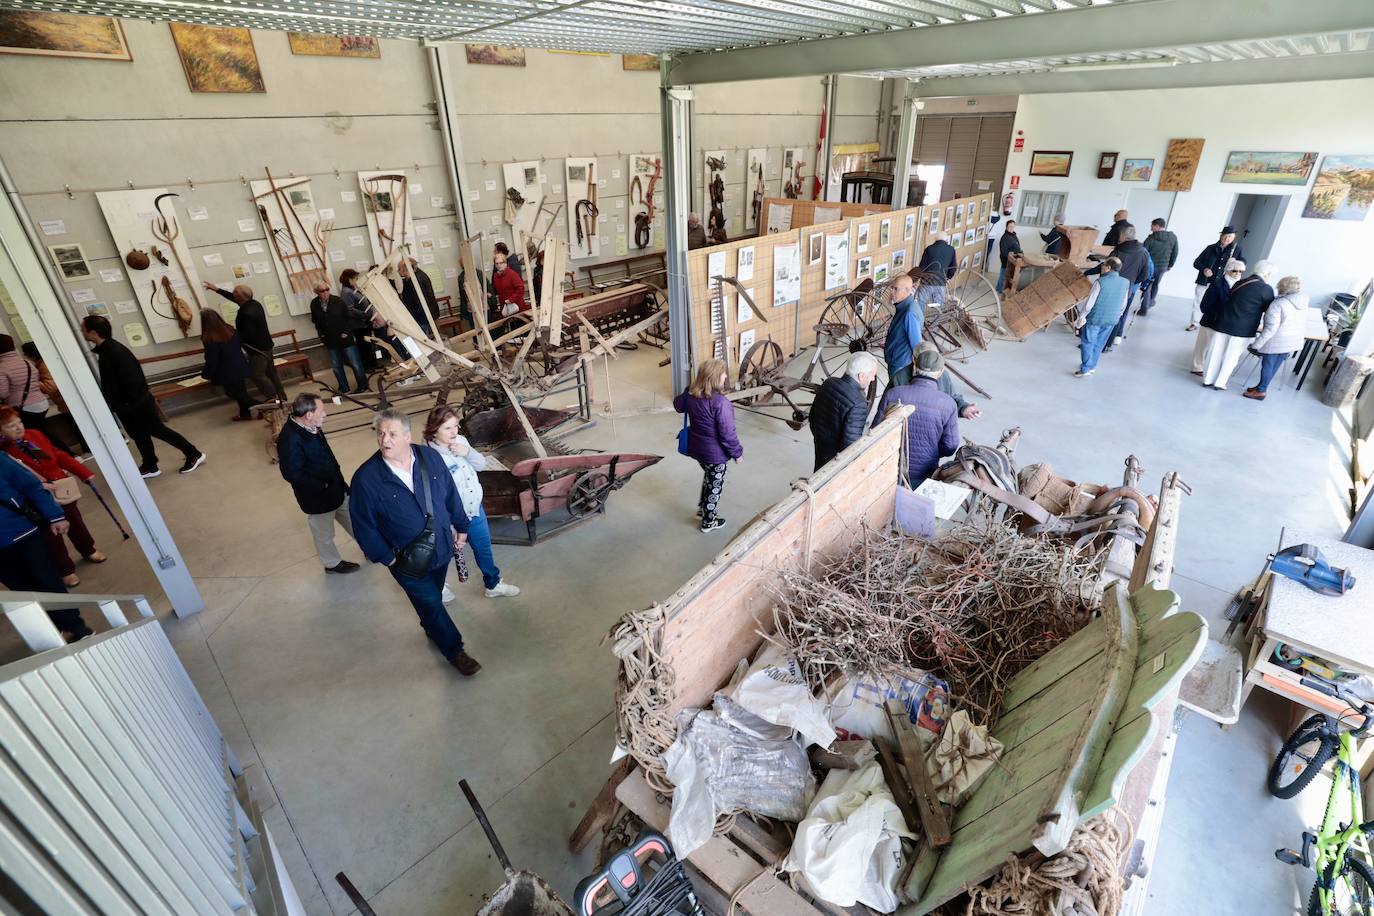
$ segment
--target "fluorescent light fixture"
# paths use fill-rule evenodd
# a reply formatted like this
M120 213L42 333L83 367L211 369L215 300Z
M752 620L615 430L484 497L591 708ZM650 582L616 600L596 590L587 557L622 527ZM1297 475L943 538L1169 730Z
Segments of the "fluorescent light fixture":
M1100 71L1172 67L1182 62L1175 58L1161 58L1155 59L1091 62L1064 64L1051 67L1048 72L1064 72Z

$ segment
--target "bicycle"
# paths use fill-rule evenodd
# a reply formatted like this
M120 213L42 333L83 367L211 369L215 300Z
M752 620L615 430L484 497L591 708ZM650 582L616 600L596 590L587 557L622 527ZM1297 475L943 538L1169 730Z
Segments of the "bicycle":
M1269 770L1267 782L1270 793L1285 800L1301 793L1334 755L1335 773L1323 818L1318 832L1304 831L1301 853L1288 849L1276 850L1275 855L1280 861L1315 869L1316 877L1307 908L1308 916L1374 916L1374 870L1367 862L1374 847L1374 821L1359 823L1362 807L1359 773L1352 765L1355 739L1364 737L1374 723L1374 710L1353 693L1317 675L1302 676L1301 684L1347 703L1350 709L1338 717L1319 713L1306 719L1284 743ZM1358 728L1342 730L1340 726L1350 711L1362 718ZM1341 821L1341 796L1349 799L1350 822Z

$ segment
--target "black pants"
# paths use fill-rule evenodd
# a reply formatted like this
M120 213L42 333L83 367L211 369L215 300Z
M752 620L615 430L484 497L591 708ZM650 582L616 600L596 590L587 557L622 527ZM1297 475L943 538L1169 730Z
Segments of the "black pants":
M0 549L0 582L13 591L27 591L57 593L68 592L52 562L42 533L35 529L7 548ZM77 637L89 636L92 632L77 608L48 610L49 617L59 630Z
M237 404L239 409L238 415L239 419L251 419L251 407L258 403L249 397L245 380L230 384L224 384L222 387L226 396Z
M201 453L194 445L166 425L159 417L154 399L149 395L142 401L126 410L118 411L118 417L140 452L141 466L145 469L155 469L159 465L153 442L154 437L180 450L188 460L197 458Z
M723 489L723 484L727 466L725 463L714 464L698 461L703 470L703 480L699 503L703 526L717 518L717 510Z
M250 376L264 399L269 400L276 399L284 402L287 400L283 385L271 357L265 353L249 352L247 355L250 368Z
M1146 288L1143 293L1141 306L1145 312L1155 307L1159 286L1167 270L1157 272L1153 280L1149 281Z

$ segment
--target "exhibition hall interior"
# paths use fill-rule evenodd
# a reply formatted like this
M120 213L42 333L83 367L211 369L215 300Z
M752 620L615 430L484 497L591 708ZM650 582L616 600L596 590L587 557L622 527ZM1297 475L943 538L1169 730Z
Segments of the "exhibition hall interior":
M0 899L6 912L72 914L867 916L1374 914L1374 625L1374 320L1361 320L1374 295L1374 5L1365 0L476 0L259 0L0 0Z

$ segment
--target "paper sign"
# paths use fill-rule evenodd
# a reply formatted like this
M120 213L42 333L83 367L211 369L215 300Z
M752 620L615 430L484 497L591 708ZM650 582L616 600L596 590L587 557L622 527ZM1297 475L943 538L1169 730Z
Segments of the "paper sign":
M754 319L753 311L744 296L739 295L737 305L737 323L741 324ZM752 298L752 290L745 290Z
M320 220L331 220L335 219L335 210L331 208L320 208L318 211L318 216Z
M485 190L490 191L497 191L497 182L494 180L486 180L484 183Z
M265 311L269 315L276 316L280 316L283 310L280 298L275 294L270 293L263 296L261 300Z
M39 224L44 235L51 236L62 235L67 232L64 220L60 219L54 219L52 220L42 220Z
M253 273L258 274L266 274L270 272L271 266L270 261L254 261L252 264Z
M413 195L420 195L423 191L423 185L417 182L415 183L409 184L409 193Z
M490 224L493 228L500 225L500 217L497 215L492 215L490 218Z
M604 188L607 183L607 179L598 179L597 184L598 188Z
M342 262L345 258L345 252L336 250L329 252L330 260L334 262Z
M624 204L624 198L617 198L616 203L616 208L619 209L623 208Z
M444 268L443 273L444 277L451 279L456 279L458 272L456 268Z
M223 264L223 259L221 254L217 253L203 255L203 262L208 266L217 266Z
M208 220L208 210L204 207L188 207L187 211L189 219L196 221L201 221Z
M133 300L121 300L113 303L116 312L122 314L136 313L138 310L138 303Z
M432 265L435 261L434 255L430 254L421 254L420 260L423 265Z
M431 196L430 201L431 206L435 208L443 208L445 204L444 198L440 196Z
M554 184L552 187L552 193L557 194L562 193L562 184Z
M265 252L265 246L264 242L258 241L251 241L244 243L245 252L249 254L260 254Z
M255 221L250 218L246 218L237 220L237 225L240 232L245 233L253 232L257 227Z
M110 283L120 282L123 278L123 273L117 268L112 269L101 269L99 272L100 277L103 282Z
M548 184L548 176L542 173L540 175L540 184Z
M341 191L340 196L341 201L347 203L354 203L357 199L357 194L353 191Z
M443 237L438 240L438 244L439 248L444 249L450 248L452 244L451 238L447 237Z
M126 342L131 348L142 348L148 346L150 342L147 331L144 325L140 323L127 323L122 326L123 335Z
M366 272L369 268L369 262L361 260L354 263L354 269L361 273Z
M433 290L437 293L441 293L445 291L445 286L441 277L431 277L431 283Z
M738 249L738 264L736 278L742 283L752 280L754 273L754 250L753 246L749 246Z
M348 242L351 247L363 247L365 240L363 235L359 234L353 234L348 236Z
M233 265L232 272L234 279L246 279L250 277L252 273L251 266L247 263Z
M918 494L932 500L937 518L950 519L963 504L972 491L967 487L928 479L915 489Z
M621 171L618 169L613 169L611 177L614 179L619 179L621 176Z
M97 298L96 294L93 288L71 289L71 294L74 302L79 303L86 303L95 302Z
M622 256L627 254L628 252L627 240L625 234L617 234L615 238L615 253Z
M474 190L469 193L469 197L471 201L476 202L480 201L480 192Z
M430 226L424 223L420 223L415 226L415 234L418 236L427 236L430 232Z

